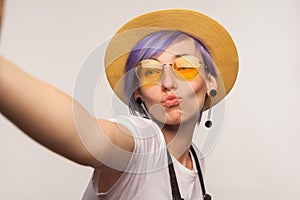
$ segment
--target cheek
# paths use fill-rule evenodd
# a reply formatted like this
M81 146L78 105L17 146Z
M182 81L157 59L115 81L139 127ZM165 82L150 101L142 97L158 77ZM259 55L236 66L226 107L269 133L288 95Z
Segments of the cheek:
M200 78L190 83L191 90L192 90L194 94L193 93L194 98L196 98L200 107L202 107L202 106L204 102L207 90L206 84L205 83L203 79L201 78Z
M157 85L153 85L149 86L143 86L139 88L140 93L143 98L145 103L150 106L154 104L158 103L161 97L160 93L161 91L161 86Z
M203 79L201 78L200 80L196 82L195 86L193 87L196 94L198 94L202 95L206 93L207 92L207 88L205 83Z

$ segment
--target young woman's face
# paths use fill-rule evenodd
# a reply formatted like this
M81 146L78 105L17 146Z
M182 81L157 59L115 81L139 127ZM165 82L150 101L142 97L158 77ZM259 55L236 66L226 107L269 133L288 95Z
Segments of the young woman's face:
M204 62L200 53L196 51L193 39L185 39L185 40L172 44L159 55L153 59L157 60L160 64L164 65L162 76L155 84L149 84L143 85L143 83L137 92L136 90L135 96L141 95L152 117L162 123L170 125L178 125L181 123L194 117L199 117L200 110L203 106L207 90L206 83L199 73L192 79L189 80L179 79L172 70L171 67L175 59L183 55L190 55L196 57L200 62Z

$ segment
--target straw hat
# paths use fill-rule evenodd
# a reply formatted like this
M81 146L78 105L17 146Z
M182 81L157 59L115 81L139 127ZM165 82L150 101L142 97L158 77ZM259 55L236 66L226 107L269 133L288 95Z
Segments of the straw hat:
M189 34L201 40L201 41L207 48L217 68L218 73L218 77L217 81L218 85L218 93L213 102L213 105L217 103L229 93L233 86L236 80L238 72L238 56L236 47L231 37L224 27L210 17L195 11L180 9L171 9L167 10L161 10L144 14L133 19L128 22L120 28L110 41L106 51L105 58L106 75L110 85L119 98L126 103L123 93L123 78L126 61L131 50L142 38L156 31L164 29L175 30L181 31ZM223 92L219 91L222 85Z

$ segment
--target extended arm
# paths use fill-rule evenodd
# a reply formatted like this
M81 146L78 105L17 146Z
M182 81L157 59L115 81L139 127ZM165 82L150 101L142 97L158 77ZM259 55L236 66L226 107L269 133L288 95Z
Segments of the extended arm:
M48 84L41 81L26 73L4 58L0 56L0 110L3 115L11 121L25 133L30 137L55 152L69 159L81 164L96 167L102 166L100 162L92 155L97 155L104 157L109 154L112 147L111 143L127 151L132 151L134 144L132 137L128 135L124 129L121 130L115 123L103 120L97 120L93 117L78 103L69 96ZM79 117L76 123L73 118L73 112L72 105L76 107L76 111Z

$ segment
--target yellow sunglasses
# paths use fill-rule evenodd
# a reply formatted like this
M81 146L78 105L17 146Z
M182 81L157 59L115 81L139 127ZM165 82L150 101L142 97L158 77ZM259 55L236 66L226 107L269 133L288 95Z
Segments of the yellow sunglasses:
M190 55L182 55L184 56L177 57L171 67L175 75L178 79L185 80L191 80L197 76L199 74L200 70L204 68L204 63L200 61L197 57ZM164 66L168 64L162 64L158 61L154 59L146 59L141 61L140 61L135 69L136 74L138 78L142 81L146 83L157 83L161 79L163 72Z

